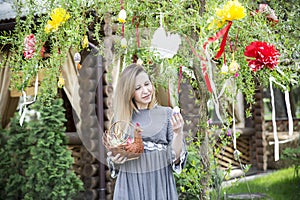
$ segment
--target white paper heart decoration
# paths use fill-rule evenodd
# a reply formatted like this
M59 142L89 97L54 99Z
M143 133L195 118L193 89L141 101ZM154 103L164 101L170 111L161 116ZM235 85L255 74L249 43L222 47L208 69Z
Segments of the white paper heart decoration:
M177 52L181 43L181 39L179 35L175 33L175 34L168 33L165 31L163 27L159 27L154 33L153 38L151 42L151 46L150 49L155 52L157 52L160 56L162 58L172 58Z

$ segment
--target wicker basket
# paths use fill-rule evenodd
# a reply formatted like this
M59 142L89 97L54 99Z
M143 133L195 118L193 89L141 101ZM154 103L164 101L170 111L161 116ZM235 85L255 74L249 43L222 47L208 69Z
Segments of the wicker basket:
M108 151L111 151L113 156L119 154L122 156L127 157L127 160L131 160L138 159L140 156L144 151L144 147L141 134L142 130L138 124L137 123L135 127L132 123L130 123L122 121L118 121L114 123L113 123L107 131L105 131L103 138L103 142L105 146ZM134 132L130 134L127 133L130 132ZM123 131L126 130L128 131Z

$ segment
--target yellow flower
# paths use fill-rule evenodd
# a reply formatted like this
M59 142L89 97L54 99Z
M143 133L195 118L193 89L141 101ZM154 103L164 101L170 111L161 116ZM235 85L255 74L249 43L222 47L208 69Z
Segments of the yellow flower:
M59 78L58 83L57 83L59 88L63 88L65 84L65 80L62 75L62 73L60 73L60 77Z
M216 9L216 15L218 16L222 23L226 21L230 21L237 20L244 18L246 15L245 9L242 5L242 4L237 1L239 0L232 0L234 1L229 1L224 5L223 9Z
M125 23L126 21L126 16L127 18L126 13L126 12L123 8L119 13L118 20L120 23Z
M82 42L82 48L87 48L88 46L89 41L88 40L88 36L86 35L84 35Z
M219 20L214 19L209 25L208 28L209 30L222 27L225 23L225 20L224 22Z
M55 8L52 12L50 16L51 18L51 20L48 20L47 25L45 27L45 32L48 33L52 31L54 31L58 30L58 27L65 22L70 18L70 15L65 9L61 8Z
M63 23L69 19L70 17L70 15L65 9L61 8L56 8L52 11L51 16L52 21L56 22L57 23Z

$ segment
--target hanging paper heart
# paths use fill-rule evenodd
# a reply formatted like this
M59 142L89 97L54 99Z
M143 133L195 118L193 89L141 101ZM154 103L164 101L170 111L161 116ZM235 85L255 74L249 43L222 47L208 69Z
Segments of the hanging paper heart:
M151 43L151 45L150 49L153 51L158 53L159 54L161 58L172 58L177 52L181 43L181 39L179 35L175 33L176 34L172 34L170 33L165 31L163 27L159 27L154 33Z

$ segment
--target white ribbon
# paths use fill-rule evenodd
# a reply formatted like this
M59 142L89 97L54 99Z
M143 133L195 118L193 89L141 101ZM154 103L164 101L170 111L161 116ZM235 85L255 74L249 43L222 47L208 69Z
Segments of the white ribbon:
M26 93L22 88L23 100L24 101L20 106L19 115L21 115L20 119L19 123L20 121L20 126L22 126L27 112L28 111L27 106L28 105L34 103L36 100L37 95L38 91L38 72L36 75L35 86L34 93L34 97L32 101L28 101L27 103L27 98ZM24 106L24 110L23 108Z
M233 120L233 142L234 150L236 150L236 134L235 119L235 112L234 108L235 110L234 104L235 106L234 97L233 99L232 106Z
M212 77L213 77L212 69L211 60L210 56L207 50L203 50L203 51L205 54L207 62L208 69L207 70L209 74L209 79L211 84L212 92L212 100L214 104L215 108L215 111L218 118L221 122L223 125L223 120L221 116L220 111L219 99L223 93L226 85L227 85L227 80L223 87L220 94L218 95L217 96L216 88L215 84Z
M288 118L289 128L289 135L291 136L293 133L293 119L292 119L290 103L289 94L286 87L283 85L277 82L276 81L274 77L271 77L269 78L270 84L271 103L272 107L272 123L273 127L274 143L274 153L275 161L278 161L279 159L279 142L278 138L276 121L275 104L274 93L272 83L273 82L282 87L285 91L285 100Z

